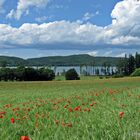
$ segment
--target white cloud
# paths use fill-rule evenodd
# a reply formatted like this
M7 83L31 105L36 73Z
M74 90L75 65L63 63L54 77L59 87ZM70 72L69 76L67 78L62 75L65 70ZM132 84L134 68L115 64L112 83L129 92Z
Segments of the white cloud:
M5 0L0 0L0 13L4 13L5 11L3 8L3 7Z
M93 51L86 54L93 56L97 56L98 55L98 51Z
M5 47L21 46L28 47L37 47L37 45L40 50L40 46L44 48L45 49L50 49L55 47L55 49L61 49L59 48L68 49L73 49L77 50L88 49L93 49L98 47L102 49L104 49L109 46L109 47L113 46L112 49L115 48L119 47L132 49L132 46L136 47L140 50L140 2L135 0L125 0L116 4L111 14L112 18L112 24L105 27L102 27L91 24L92 23L83 24L79 22L71 22L63 20L64 21L58 21L37 25L39 24L29 24L27 23L18 28L11 27L10 25L6 25L0 24L0 46ZM29 4L27 4L28 6L22 6L25 7L23 11L27 10L29 6ZM20 8L17 8L17 13ZM15 13L15 11L12 12Z
M140 44L140 39L139 41L140 35L140 1L136 0L123 0L125 1L118 2L112 12L111 15L113 19L112 21L112 25L106 28L108 28L107 35L112 36L113 40L112 38L111 43L116 44L127 44L129 45L130 43L134 44L132 43Z
M84 21L88 21L90 19L95 15L92 13L87 12L86 14L85 12L83 19Z
M53 18L55 17L52 15L50 16L44 16L35 18L35 21L40 22L38 23L45 22L52 19Z
M94 12L96 13L88 13L90 12L85 13L81 21L81 22L86 21L87 21L93 18L94 16L99 15L99 11Z
M51 0L19 0L17 6L16 10L13 9L8 13L7 18L14 18L18 20L20 19L23 14L25 14L29 13L29 8L31 7L42 8L47 6L50 1Z

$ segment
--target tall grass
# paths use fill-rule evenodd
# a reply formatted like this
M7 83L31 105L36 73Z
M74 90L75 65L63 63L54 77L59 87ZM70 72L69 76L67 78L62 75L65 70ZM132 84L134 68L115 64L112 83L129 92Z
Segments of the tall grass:
M140 78L130 78L98 80L93 80L95 79L91 78L79 81L63 81L41 82L14 82L0 83L0 140L20 140L20 136L28 136L32 140L99 140L127 140L140 139L140 120L139 122L140 114L140 91L139 84ZM122 116L120 116L120 112L124 112Z

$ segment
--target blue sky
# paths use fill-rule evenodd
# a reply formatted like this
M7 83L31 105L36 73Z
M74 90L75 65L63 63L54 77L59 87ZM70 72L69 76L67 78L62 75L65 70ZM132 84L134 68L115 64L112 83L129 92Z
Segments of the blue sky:
M67 55L85 53L96 56L124 56L125 53L131 53L140 52L140 13L140 2L136 0L93 0L27 0L7 0L0 0L0 55L18 56L23 58L36 57L48 56L53 55Z

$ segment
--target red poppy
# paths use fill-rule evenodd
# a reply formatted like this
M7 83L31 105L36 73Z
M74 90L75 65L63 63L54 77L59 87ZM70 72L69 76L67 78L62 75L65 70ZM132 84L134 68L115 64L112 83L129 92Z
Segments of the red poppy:
M4 118L4 116L2 115L0 115L0 118Z
M3 111L4 112L0 112L0 115L5 115L7 113Z
M79 106L77 106L77 108L76 106L74 110L77 111L81 111L81 107Z
M57 124L58 126L59 122L58 119L57 121L56 119L55 124Z
M63 126L65 126L65 122L63 120L62 125Z
M87 108L87 111L90 112L90 108Z
M93 104L93 103L89 105L91 106L95 105Z
M110 95L113 95L113 90L111 90L109 91Z
M99 96L98 92L97 94L96 92L95 96Z
M122 118L124 114L124 112L120 112L119 115L120 118Z
M97 104L97 102L92 103L95 104Z
M15 119L13 118L11 118L11 123L15 123Z
M68 109L70 110L68 111L73 112L73 109L71 108Z
M29 140L31 139L27 136L21 136L21 140Z
M68 127L72 127L72 123L68 123L67 125Z

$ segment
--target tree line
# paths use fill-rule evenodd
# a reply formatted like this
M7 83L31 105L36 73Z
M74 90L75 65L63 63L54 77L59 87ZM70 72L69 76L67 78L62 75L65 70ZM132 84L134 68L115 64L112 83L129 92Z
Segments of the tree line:
M117 66L117 74L123 75L124 76L128 76L132 74L136 69L140 68L140 54L138 54L137 51L134 57L132 54L131 54L127 56L126 54L124 59L123 57L119 62Z
M54 79L55 78L55 74L53 70L46 68L48 69L44 68L36 69L28 67L29 68L25 68L24 66L20 66L16 68L12 68L2 67L0 70L0 81L50 81Z

